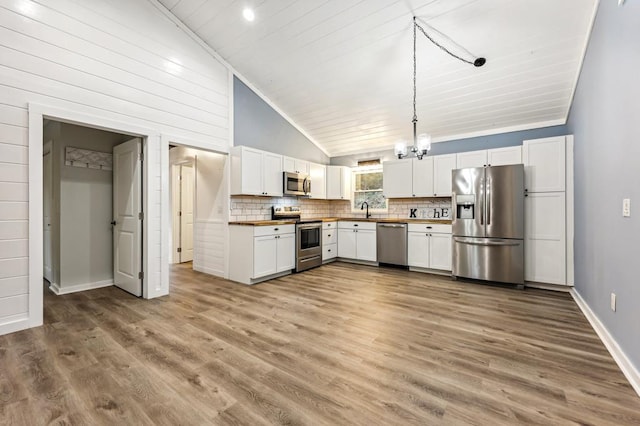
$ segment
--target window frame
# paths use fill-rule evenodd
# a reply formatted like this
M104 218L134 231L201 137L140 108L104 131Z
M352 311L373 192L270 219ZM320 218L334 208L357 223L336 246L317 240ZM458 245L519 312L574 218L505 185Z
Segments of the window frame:
M359 205L357 208L354 204L356 199L356 193L371 192L383 192L383 187L378 190L356 191L356 174L379 173L383 173L383 167L381 163L380 164L364 166L354 167L351 170L351 200L350 204L352 213L361 212ZM385 196L385 208L369 208L369 213L388 213L388 200ZM384 175L383 178L384 181Z

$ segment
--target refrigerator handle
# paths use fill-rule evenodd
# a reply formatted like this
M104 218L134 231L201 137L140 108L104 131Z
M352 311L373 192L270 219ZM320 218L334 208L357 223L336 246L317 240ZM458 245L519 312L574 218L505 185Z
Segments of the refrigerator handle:
M492 180L491 178L487 178L486 189L486 210L487 212L486 217L487 225L491 225L491 184Z
M484 179L483 177L480 181L480 188L479 201L481 205L479 206L480 216L480 225L484 225L484 220L485 202L484 183Z

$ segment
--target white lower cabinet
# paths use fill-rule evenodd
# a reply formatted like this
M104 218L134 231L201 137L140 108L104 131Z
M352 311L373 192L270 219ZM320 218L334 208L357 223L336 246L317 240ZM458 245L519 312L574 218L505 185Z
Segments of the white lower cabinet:
M374 262L377 261L376 230L376 222L355 222L345 221L338 223L338 256L342 258Z
M338 251L338 245L336 244L330 244L328 245L323 245L322 256L322 260L324 261L322 262L331 260L336 258L338 254L337 249Z
M252 278L275 274L277 271L277 240L272 236L264 236L262 237L255 237L253 244L254 261Z
M356 258L356 234L355 230L351 229L338 229L338 256L343 258L354 259Z
M295 242L295 232L290 234L278 235L276 241L276 272L281 272L295 269L295 249L296 251Z
M408 263L410 267L414 267L429 268L430 263L429 260L429 234L421 232L408 232Z
M442 270L445 271L451 271L452 252L451 225L439 224L409 224L408 231L408 263L410 267Z
M452 238L451 234L442 234L435 233L430 234L429 249L429 256L430 268L442 270L451 271L452 267Z
M337 222L323 222L322 247L322 261L324 262L329 261L335 259L338 255L338 235Z
M229 276L231 280L247 284L254 284L277 275L282 275L288 273L295 268L295 225L255 226L231 225L229 229L230 235L230 249Z

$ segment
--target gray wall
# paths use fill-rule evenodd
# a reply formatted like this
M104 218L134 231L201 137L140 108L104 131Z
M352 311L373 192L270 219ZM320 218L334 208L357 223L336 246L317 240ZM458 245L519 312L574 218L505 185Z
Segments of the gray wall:
M615 1L601 1L599 7L568 122L568 130L575 135L575 274L576 289L607 328L636 367L640 369L640 280L638 272L638 239L640 231L640 81L637 76L640 65L640 1L628 1L620 8ZM622 218L622 198L632 198L632 217ZM617 312L610 311L609 304L611 291L617 293Z
M544 128L514 132L504 133L495 135L462 139L436 143L432 143L432 148L428 155L439 155L478 150L504 147L522 145L523 140L542 138L568 134L567 126L553 126ZM331 165L356 166L358 161L380 158L383 161L394 159L393 149L378 151L369 153L332 157L331 161ZM408 125L406 130L410 130L410 125ZM389 143L391 148L393 143Z
M329 164L329 158L308 139L236 77L234 77L234 146L244 145L283 155L294 157L322 164Z

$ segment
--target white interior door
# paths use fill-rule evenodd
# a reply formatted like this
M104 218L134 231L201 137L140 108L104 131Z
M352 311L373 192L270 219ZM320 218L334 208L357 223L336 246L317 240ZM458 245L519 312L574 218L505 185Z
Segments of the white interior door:
M193 165L181 165L181 186L180 235L180 262L187 262L193 260L193 237L194 215L194 181L195 175Z
M48 142L47 146L45 146L43 158L43 275L45 279L52 283L52 253L51 226L53 195L53 187L51 142Z
M114 268L114 285L119 287L137 296L142 296L141 263L142 248L141 243L142 215L141 191L142 187L141 176L141 138L135 138L113 148L113 194Z

